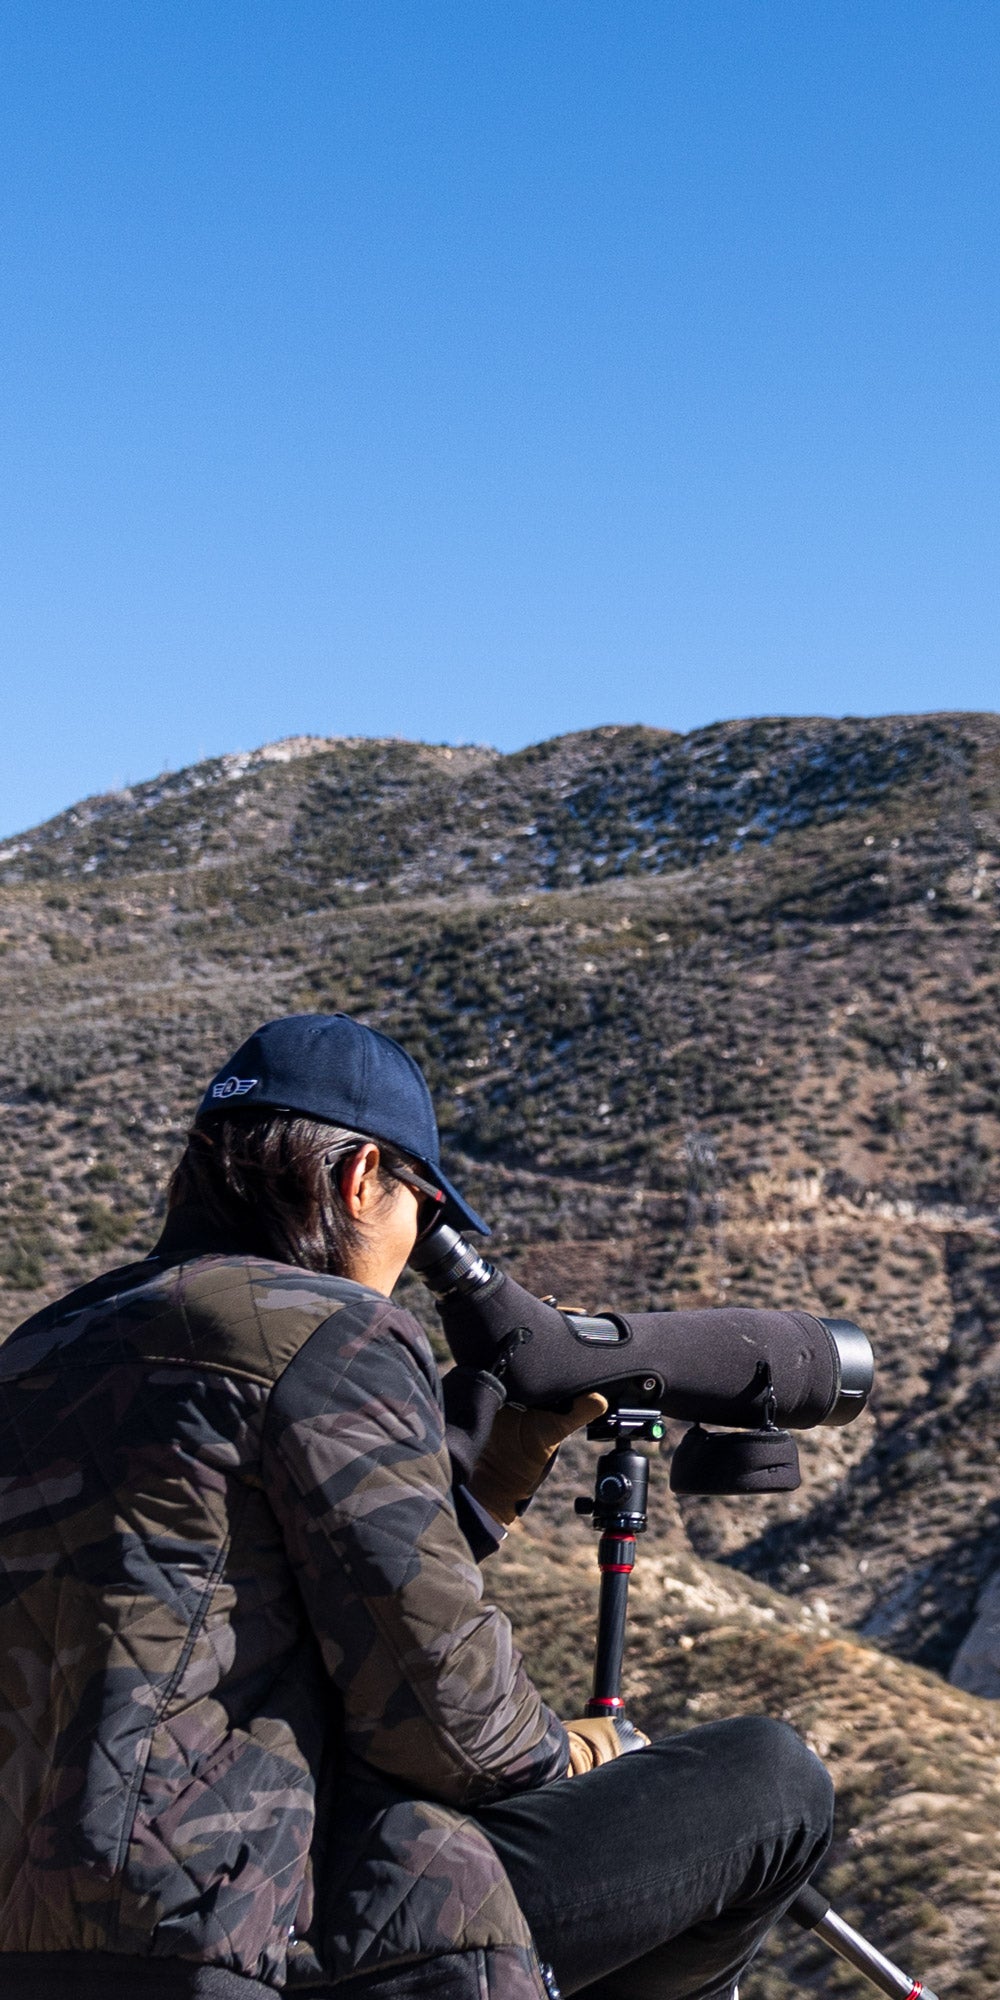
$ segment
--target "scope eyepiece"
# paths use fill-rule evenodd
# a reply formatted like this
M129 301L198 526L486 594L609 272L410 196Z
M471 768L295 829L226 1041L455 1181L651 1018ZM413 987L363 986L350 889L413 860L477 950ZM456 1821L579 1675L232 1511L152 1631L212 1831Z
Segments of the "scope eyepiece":
M417 1242L409 1260L410 1266L417 1270L435 1297L442 1298L455 1291L465 1294L474 1293L486 1285L495 1274L495 1267L478 1253L459 1232L447 1223L438 1222Z

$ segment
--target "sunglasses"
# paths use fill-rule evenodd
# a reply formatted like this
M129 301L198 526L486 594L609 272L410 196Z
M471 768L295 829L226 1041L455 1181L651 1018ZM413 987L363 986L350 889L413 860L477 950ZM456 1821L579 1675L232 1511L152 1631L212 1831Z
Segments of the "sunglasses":
M400 1165L386 1165L386 1171L394 1178L420 1194L433 1204L431 1219L435 1219L436 1211L445 1205L447 1197L440 1189L407 1167Z
M382 1164L386 1172L394 1179L407 1186L422 1197L420 1221L420 1236L426 1234L437 1219L447 1200L443 1191L408 1167L401 1164L391 1164L383 1159ZM353 1145L340 1152L326 1155L325 1164L332 1168L341 1166L359 1146ZM431 1205L428 1213L424 1213L425 1202Z

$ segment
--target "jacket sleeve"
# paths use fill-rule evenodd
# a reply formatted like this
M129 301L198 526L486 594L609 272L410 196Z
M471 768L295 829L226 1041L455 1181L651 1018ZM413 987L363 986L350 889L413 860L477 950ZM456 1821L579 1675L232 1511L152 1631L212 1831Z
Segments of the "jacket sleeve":
M462 1805L531 1789L565 1773L569 1759L566 1732L527 1677L506 1616L483 1602L479 1570L456 1517L436 1372L421 1328L399 1309L373 1307L370 1297L325 1321L302 1347L273 1390L264 1436L263 1476L327 1670L342 1695L347 1746L371 1765L423 1795Z

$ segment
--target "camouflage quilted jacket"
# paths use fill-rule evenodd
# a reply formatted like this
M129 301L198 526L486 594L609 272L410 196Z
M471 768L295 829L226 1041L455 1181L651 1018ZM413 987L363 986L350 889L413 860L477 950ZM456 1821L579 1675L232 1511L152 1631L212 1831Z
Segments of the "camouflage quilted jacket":
M107 1992L178 1993L226 1998L265 1990L317 1992L382 1967L442 1972L449 1993L533 2000L542 1991L529 1935L499 1860L464 1808L544 1783L566 1771L566 1734L527 1678L505 1617L482 1602L480 1576L455 1514L438 1376L425 1334L409 1314L359 1285L256 1259L187 1248L114 1272L28 1320L0 1350L0 1978L5 1996L62 1990L54 1974L65 1965L113 1974Z

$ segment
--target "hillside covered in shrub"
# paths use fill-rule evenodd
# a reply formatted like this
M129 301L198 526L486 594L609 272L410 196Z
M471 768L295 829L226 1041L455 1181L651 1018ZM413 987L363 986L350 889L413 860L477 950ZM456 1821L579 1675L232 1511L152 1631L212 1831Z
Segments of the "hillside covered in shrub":
M756 1623L782 1667L710 1635L635 1656L645 1702L667 1722L770 1698L772 1668L793 1711L814 1682L815 1731L847 1741L853 1702L874 1701L873 1784L950 1796L934 1742L975 1770L976 1813L996 1779L995 1706L946 1684L1000 1560L1000 1039L1000 717L732 721L688 736L617 726L557 739L508 757L485 748L306 738L222 758L80 805L0 847L0 1092L5 1110L0 1188L0 1332L73 1283L149 1244L168 1171L207 1075L257 1022L284 1011L345 1008L398 1036L426 1067L439 1109L447 1161L495 1226L494 1249L531 1286L596 1305L795 1304L859 1319L875 1342L879 1374L870 1412L850 1429L803 1438L801 1491L768 1500L669 1500L665 1466L655 1468L649 1559L679 1561L710 1608L718 1591L775 1614ZM960 1811L944 1807L925 1932L950 1995L985 1996L996 1984L996 1884ZM881 1820L874 1792L835 1864L856 1874L842 1901L884 1916L893 1887L927 1876L918 1806ZM538 1604L551 1548L585 1566L590 1534L569 1507L594 1451L582 1441L566 1453L503 1577L514 1608ZM861 1990L846 1972L786 1975L774 1961L761 1995ZM905 1772L892 1749L909 1703L922 1718ZM575 1660L587 1626L562 1594ZM802 1634L830 1634L821 1672ZM422 1288L408 1280L407 1299L432 1323Z

